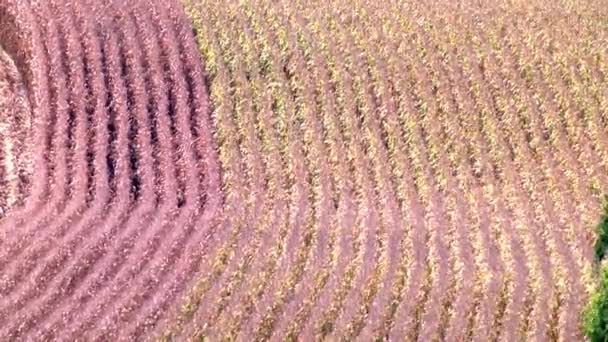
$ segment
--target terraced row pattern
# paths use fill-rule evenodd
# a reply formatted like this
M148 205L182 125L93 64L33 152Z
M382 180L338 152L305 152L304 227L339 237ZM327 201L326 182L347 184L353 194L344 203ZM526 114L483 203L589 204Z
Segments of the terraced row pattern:
M190 23L179 1L60 1L24 1L2 0L0 4L0 40L25 83L23 90L12 73L13 88L1 87L3 91L14 90L14 96L2 96L2 101L13 101L15 106L1 106L3 123L25 119L23 112L27 107L21 92L25 91L30 104L31 134L25 140L31 151L32 174L29 194L23 204L11 209L0 222L0 335L2 340L136 340L146 338L182 296L194 277L216 226L212 221L220 209L219 166L212 139L208 94L202 64ZM3 151L21 151L21 146L14 145L2 135ZM2 154L4 173L11 173L5 168L12 155ZM6 107L15 110L6 119Z
M602 192L608 189L607 91L606 8L601 2L551 1L421 1L230 1L219 7L214 1L186 1L208 71L225 201L221 232L201 265L203 274L185 299L175 326L161 333L165 339L200 338L204 340L374 340L554 340L581 340L580 313L592 282L593 230Z

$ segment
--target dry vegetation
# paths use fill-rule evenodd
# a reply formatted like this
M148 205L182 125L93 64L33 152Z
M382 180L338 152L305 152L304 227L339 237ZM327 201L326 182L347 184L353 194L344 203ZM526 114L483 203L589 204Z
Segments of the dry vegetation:
M130 1L64 0L22 1L2 0L0 4L0 40L23 76L31 106L31 130L24 142L33 150L28 162L33 164L29 194L24 203L8 211L0 222L0 341L140 340L150 335L157 324L184 295L205 254L205 245L213 225L209 223L219 206L219 165L214 153L209 116L209 101L200 55L185 12L178 1ZM20 119L20 106L5 106L1 101L2 122ZM3 144L23 141L16 130L0 139ZM21 93L15 92L10 96L2 96L2 101L22 102ZM5 174L12 156L0 153ZM14 91L21 90L15 82Z
M221 340L502 341L579 341L585 333L596 342L606 330L607 271L596 270L608 240L607 217L594 232L608 183L608 8L606 0L404 1L321 0L239 1L184 0L150 0L0 0L0 44L8 54L0 54L0 340Z
M23 82L16 66L6 52L0 49L0 219L11 208L20 204L27 193L29 175L31 174L31 159L28 153L29 148L26 143L30 129L30 113L29 102Z
M166 336L202 336L209 338L330 339L455 340L577 340L581 338L580 314L593 282L593 230L600 208L600 195L608 185L606 19L606 8L599 2L397 2L243 1L217 6L214 1L194 1L188 4L208 71L225 196L225 228L216 248L202 267L205 272L184 304L178 324Z

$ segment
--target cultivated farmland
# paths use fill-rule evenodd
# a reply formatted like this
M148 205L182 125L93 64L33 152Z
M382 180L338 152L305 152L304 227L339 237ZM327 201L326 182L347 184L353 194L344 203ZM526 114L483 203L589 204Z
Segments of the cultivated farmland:
M17 68L10 57L4 51L0 50L0 179L0 217L4 214L8 209L19 204L27 192L27 183L31 169L30 157L28 153L29 148L26 144L30 127L30 110L25 87Z
M467 2L398 3L330 2L230 3L225 6L195 1L189 5L209 76L229 228L215 257L207 261L213 275L200 278L186 302L177 331L214 338L251 336L281 340L287 335L301 340L387 337L394 340L529 339L580 339L580 309L586 298L592 259L592 229L599 214L599 196L606 187L605 46L600 43L607 35L602 9L558 3L519 3L483 5Z
M1 37L10 55L23 58L20 65L28 83L33 125L29 141L34 165L27 202L3 217L0 228L0 335L2 340L90 340L141 339L182 295L205 255L212 220L219 204L219 168L213 153L208 100L202 65L188 21L179 3L162 4L148 1L111 2L84 1L0 2Z
M263 340L520 341L582 341L581 312L595 283L594 231L608 187L608 4L604 1L302 1L178 1L0 0L0 44L7 53L0 60L0 335L10 340Z

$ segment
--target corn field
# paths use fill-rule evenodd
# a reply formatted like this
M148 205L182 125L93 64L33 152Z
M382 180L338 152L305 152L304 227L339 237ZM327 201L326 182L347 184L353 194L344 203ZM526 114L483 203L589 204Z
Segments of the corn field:
M605 0L411 1L191 0L176 1L0 0L0 327L0 341L90 340L241 341L583 341L582 312L596 286L595 230L608 186L608 7Z

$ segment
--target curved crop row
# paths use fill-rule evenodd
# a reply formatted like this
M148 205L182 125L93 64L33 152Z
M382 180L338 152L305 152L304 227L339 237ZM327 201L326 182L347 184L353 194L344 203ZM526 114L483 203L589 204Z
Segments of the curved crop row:
M14 61L5 51L0 49L0 217L4 216L11 208L19 206L27 194L29 177L31 173L32 166L30 162L30 157L28 152L30 148L27 143L31 125L30 106L23 80Z
M580 314L592 276L592 227L601 189L606 187L605 169L602 80L606 77L601 47L593 42L603 39L593 4L572 9L563 1L540 7L541 2L480 4L473 2L359 2L251 1L218 7L212 1L186 1L198 35L200 49L209 69L217 137L228 209L239 216L226 218L226 242L206 261L210 276L201 278L186 298L176 326L162 334L167 338L193 337L271 340L380 338L418 340L552 339L567 340L581 337ZM564 23L576 24L576 32L564 32Z
M99 2L83 0L71 2L59 1L1 1L4 42L10 55L21 60L20 71L24 76L31 105L32 133L27 143L34 148L31 193L22 206L10 211L1 222L0 271L3 275L0 287L0 334L7 339L54 339L139 338L147 335L169 313L194 276L216 226L213 220L219 209L219 170L213 146L207 87L203 68L189 22L179 2ZM18 112L10 118L23 120Z
M236 340L240 341L387 340L401 341L576 340L603 330L601 292L594 296L583 328L581 314L595 277L594 262L605 254L601 235L593 250L595 215L608 185L608 61L605 1L390 1L250 0L246 1L174 0L74 0L0 0L0 337L9 340Z

